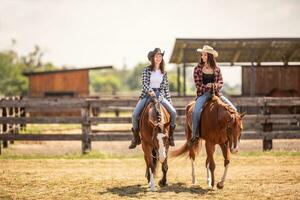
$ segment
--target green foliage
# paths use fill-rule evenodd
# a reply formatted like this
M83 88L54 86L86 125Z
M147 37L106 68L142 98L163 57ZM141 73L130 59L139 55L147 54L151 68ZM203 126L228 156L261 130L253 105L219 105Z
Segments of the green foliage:
M116 70L118 69L103 71L104 70L98 71L91 71L90 74L90 89L93 93L106 92L111 92L113 93L121 91L125 92L136 91L140 90L141 88L141 75L143 70L146 65L147 67L147 63L138 63L134 68L133 70L121 69L123 70Z
M129 76L126 82L126 83L128 86L130 90L139 90L141 87L141 77L143 69L147 66L148 66L149 63L138 63L134 68L132 72L128 74L130 75Z
M5 50L0 53L0 95L12 96L13 95L26 95L28 92L28 78L23 75L23 72L42 71L48 70L47 71L55 69L55 67L50 63L42 64L41 60L43 53L38 46L35 46L35 49L31 52L24 56L20 56L13 50ZM11 45L15 45L16 41L13 40Z
M24 67L25 66L21 64L23 63L18 62L18 58L16 53L12 51L8 51L4 52L1 52L0 55L0 95L23 95L27 93L27 91L28 83L27 78L22 75L22 71Z
M95 93L104 92L113 92L120 91L120 90L122 87L122 80L119 74L116 70L113 70L109 72L105 72L95 71L90 73L90 78L91 82L90 83L92 92L97 92Z
M240 95L241 93L241 86L238 84L237 84L233 86L231 86L226 83L223 84L222 92L228 95Z
M169 84L169 88L171 92L177 92L178 88L177 77L177 73L174 71L170 71L172 72L168 72L168 78ZM181 76L180 81L181 85L183 85L183 79ZM183 87L181 87L181 92L183 92Z

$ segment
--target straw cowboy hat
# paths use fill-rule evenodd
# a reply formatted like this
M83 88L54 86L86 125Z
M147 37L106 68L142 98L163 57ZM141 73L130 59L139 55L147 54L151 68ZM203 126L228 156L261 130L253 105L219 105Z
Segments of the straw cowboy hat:
M204 49L197 49L197 52L204 52L212 54L214 57L218 57L218 52L213 49L214 48L208 45L204 45L203 48Z
M160 48L155 48L154 50L149 52L148 55L148 60L151 61L151 59L154 55L158 53L162 55L163 57L165 52L164 51L162 52Z

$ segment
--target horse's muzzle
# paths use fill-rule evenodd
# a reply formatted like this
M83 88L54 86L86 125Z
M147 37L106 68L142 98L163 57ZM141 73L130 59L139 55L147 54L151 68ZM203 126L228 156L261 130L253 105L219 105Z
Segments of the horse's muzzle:
M234 154L238 152L238 147L234 148L231 148L230 151L233 155Z

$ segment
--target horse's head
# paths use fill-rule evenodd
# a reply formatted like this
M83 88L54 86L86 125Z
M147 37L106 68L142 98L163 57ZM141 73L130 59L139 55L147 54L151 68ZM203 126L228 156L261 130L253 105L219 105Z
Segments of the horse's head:
M153 112L150 118L149 117L150 123L151 123L153 128L152 139L155 149L159 150L158 151L159 156L159 160L161 163L164 162L167 157L167 150L169 143L168 135L166 130L165 128L165 124L164 119L165 121L164 113L161 109L161 104L156 100L154 100L153 103Z
M229 143L231 153L233 153L233 154L238 152L238 143L240 139L243 128L242 119L245 115L245 113L241 114L240 114L236 112L236 113L231 114L231 116L229 120L228 119L228 124L226 128L227 135Z
M167 150L169 143L168 136L167 134L162 132L159 124L154 128L153 133L153 143L155 147L158 151L158 157L160 162L163 163L167 157Z

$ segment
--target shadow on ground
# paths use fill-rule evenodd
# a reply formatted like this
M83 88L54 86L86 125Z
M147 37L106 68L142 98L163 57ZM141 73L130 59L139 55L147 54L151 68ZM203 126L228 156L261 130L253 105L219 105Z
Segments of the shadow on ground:
M146 185L144 186L137 184L138 185L124 186L107 188L106 191L100 192L98 193L101 195L109 193L111 194L115 194L122 197L126 196L127 197L137 197L143 194L150 192L149 188ZM186 193L203 195L210 191L209 189L204 189L198 186L191 186L193 187L188 186L184 183L175 183L177 184L172 184L165 187L161 187L157 186L156 188L156 192L160 193L173 192L178 194L181 193Z

